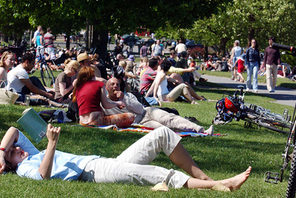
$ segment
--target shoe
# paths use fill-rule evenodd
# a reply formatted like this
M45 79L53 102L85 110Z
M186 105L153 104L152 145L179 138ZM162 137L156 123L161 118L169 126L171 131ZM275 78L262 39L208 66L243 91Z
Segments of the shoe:
M248 88L246 88L246 92L249 92L251 90Z
M274 90L270 90L269 93L274 93L275 91Z

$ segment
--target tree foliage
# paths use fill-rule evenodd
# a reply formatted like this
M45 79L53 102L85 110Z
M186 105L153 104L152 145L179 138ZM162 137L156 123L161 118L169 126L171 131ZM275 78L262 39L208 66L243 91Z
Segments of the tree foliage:
M267 44L267 38L272 35L277 38L277 42L285 43L292 45L296 45L296 35L294 34L296 25L294 18L296 16L295 3L293 0L268 0L264 1L258 0L233 0L233 2L222 5L217 13L208 18L202 19L195 21L193 28L188 30L190 37L210 45L218 44L219 43L222 50L226 49L226 47L231 47L234 40L239 39L243 46L247 46L251 38L256 38L262 50Z

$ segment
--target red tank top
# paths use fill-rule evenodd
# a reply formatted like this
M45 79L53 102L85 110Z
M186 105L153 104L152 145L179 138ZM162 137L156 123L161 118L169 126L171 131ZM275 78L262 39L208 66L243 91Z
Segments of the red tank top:
M79 111L79 115L83 115L88 113L97 111L101 111L101 105L100 107L101 99L101 89L104 85L104 83L99 81L88 81L77 89L76 94L77 102Z

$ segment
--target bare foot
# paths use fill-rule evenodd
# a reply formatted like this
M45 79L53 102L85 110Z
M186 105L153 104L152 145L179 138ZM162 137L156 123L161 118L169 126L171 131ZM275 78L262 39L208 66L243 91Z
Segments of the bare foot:
M247 170L244 172L231 178L227 179L221 181L221 183L227 187L232 191L239 189L243 183L247 180L250 174L252 168L251 167L250 165Z

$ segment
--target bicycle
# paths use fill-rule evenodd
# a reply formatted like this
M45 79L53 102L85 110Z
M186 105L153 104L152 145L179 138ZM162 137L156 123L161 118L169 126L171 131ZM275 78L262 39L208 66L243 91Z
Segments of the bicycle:
M41 79L42 82L45 87L54 87L55 79L55 78L52 71L50 67L49 67L47 62L52 62L54 65L54 61L50 60L46 60L45 55L39 52L40 56L36 58L38 59L37 64L41 65L39 66ZM36 50L40 50L40 47L39 49Z
M283 115L272 113L268 110L260 106L253 104L244 104L244 97L245 93L243 92L244 86L239 86L240 91L235 91L234 95L226 97L218 101L216 105L217 114L213 121L214 124L226 124L230 122L234 119L237 121L241 120L245 121L244 126L246 128L250 128L254 124L260 127L263 127L277 132L286 134L290 128L292 124L290 120L291 118L288 113L288 109L284 111Z

